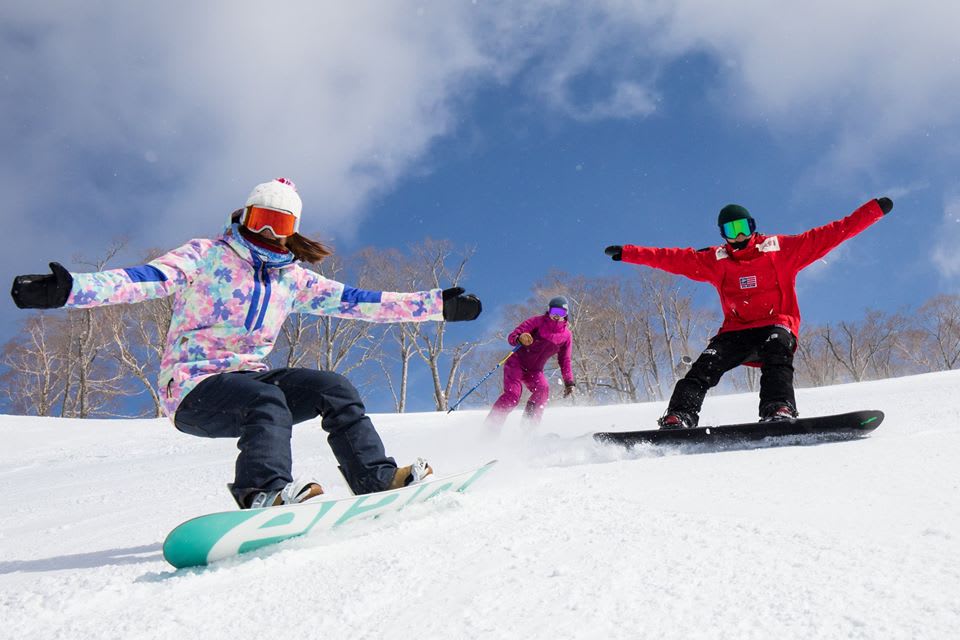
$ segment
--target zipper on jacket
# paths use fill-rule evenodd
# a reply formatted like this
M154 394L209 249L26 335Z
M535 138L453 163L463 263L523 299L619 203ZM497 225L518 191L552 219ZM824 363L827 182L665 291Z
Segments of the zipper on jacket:
M272 290L269 274L269 265L260 261L255 258L254 275L254 287L251 299L251 303L245 321L245 328L252 331L262 328L265 316L270 299Z
M263 300L254 330L262 328L265 316L271 295L271 283L266 264L262 268L262 278L264 290Z
M257 314L260 301L262 273L264 269L263 263L254 257L254 288L252 293L250 306L244 323L246 330L252 330Z

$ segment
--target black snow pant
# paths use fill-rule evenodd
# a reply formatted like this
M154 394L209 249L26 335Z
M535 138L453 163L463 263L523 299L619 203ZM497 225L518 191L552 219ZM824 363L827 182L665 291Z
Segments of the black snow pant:
M779 326L767 326L758 328L720 333L711 340L707 347L692 365L685 377L677 382L668 406L668 412L680 411L688 415L696 421L707 391L718 383L724 373L742 364L749 362L759 363L761 371L759 412L762 418L769 408L785 403L796 411L796 404L793 383L793 357L797 342L796 337L786 328Z
M214 375L203 380L183 399L175 414L175 425L182 432L195 436L215 438L239 438L233 493L240 505L254 492L280 490L292 480L291 436L294 424L322 416L321 426L328 434L328 442L351 489L357 494L381 491L393 480L397 466L394 459L386 456L383 444L370 419L355 387L341 374L302 368L283 368L261 372L233 372Z

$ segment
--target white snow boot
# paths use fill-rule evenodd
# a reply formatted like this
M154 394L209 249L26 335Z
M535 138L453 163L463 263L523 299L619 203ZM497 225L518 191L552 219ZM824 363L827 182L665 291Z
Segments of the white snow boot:
M318 482L311 480L296 479L280 490L262 491L254 493L247 508L253 509L273 506L288 505L301 503L324 493L322 486Z
M398 468L392 481L386 490L391 490L400 488L421 482L426 477L433 474L433 468L422 458L417 458L415 462L411 465Z

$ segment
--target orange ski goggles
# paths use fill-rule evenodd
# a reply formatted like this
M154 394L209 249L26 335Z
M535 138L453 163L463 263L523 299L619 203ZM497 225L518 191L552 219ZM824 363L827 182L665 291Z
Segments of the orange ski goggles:
M268 228L276 237L288 237L299 231L299 218L288 212L254 206L246 207L241 223L250 230L258 233Z

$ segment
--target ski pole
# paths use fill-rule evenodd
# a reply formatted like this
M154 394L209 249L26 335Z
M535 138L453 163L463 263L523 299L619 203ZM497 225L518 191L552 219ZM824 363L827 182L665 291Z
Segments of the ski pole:
M501 360L497 364L495 368L488 373L473 387L469 390L453 405L447 411L448 414L453 411L472 393L478 388L502 366L514 353L520 349L522 345L518 345Z

